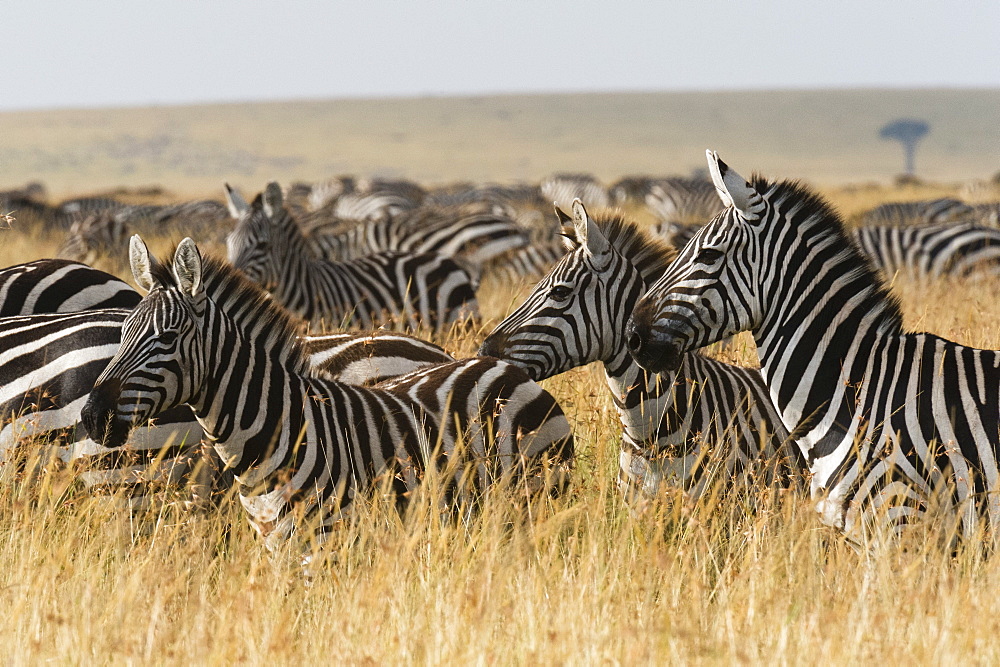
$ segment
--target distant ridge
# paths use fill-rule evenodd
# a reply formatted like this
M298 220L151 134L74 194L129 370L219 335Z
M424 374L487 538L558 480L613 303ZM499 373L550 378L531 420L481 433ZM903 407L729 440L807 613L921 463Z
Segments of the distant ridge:
M590 171L608 182L631 173L685 174L702 167L705 147L715 148L743 170L798 177L824 184L870 181L888 182L903 166L900 146L877 138L878 129L889 120L902 116L926 119L932 129L917 151L917 175L928 180L951 181L988 177L1000 170L1000 89L857 90L538 94L479 97L442 97L246 103L144 108L0 112L0 189L33 180L44 181L54 193L156 183L181 192L212 192L224 179L258 190L266 180L318 180L337 173L400 175L431 183L459 180L535 180L554 171Z

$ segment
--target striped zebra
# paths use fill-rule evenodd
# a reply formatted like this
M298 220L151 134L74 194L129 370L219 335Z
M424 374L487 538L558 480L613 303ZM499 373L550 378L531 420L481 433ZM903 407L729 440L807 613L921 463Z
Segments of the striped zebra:
M788 480L799 477L805 466L777 415L758 372L713 360L694 353L685 356L679 369L660 375L646 374L627 353L624 327L634 304L677 255L673 248L641 231L639 226L616 213L593 220L578 199L574 204L573 236L568 238L570 250L517 309L498 325L482 344L479 353L504 359L525 369L532 379L538 381L592 362L601 361L623 428L619 485L636 510L665 483L685 490L697 498L713 476L729 479L753 469Z
M309 189L306 199L308 210L317 211L336 201L342 195L355 192L356 182L353 176L342 175L319 183L314 183Z
M388 220L407 211L415 209L419 206L419 202L415 201L404 195L390 191L377 191L373 192L352 192L343 194L326 207L330 215L338 219L360 221L375 221Z
M338 381L359 386L371 386L411 372L428 365L448 363L456 360L439 346L416 337L397 333L360 334L341 333L299 337L311 367Z
M297 518L318 530L318 538L349 512L356 497L386 481L402 499L419 484L428 465L448 475L451 497L459 500L503 477L537 490L561 488L572 460L573 442L566 418L553 398L513 366L494 359L474 359L430 367L375 388L354 387L312 374L287 312L232 267L212 258L203 259L190 238L180 242L170 267L152 260L141 240L135 236L129 252L136 282L149 293L124 324L121 347L94 387L81 416L91 436L108 447L121 445L130 430L172 406L189 403L220 454L236 475L242 504L267 545L273 548L291 534Z
M315 258L296 222L283 206L281 189L276 183L272 183L242 213L236 227L227 240L230 261L251 280L263 286L291 313L311 322L326 321L335 325L347 322L363 328L371 328L390 319L398 319L411 329L423 324L440 331L455 323L478 315L475 288L467 271L450 258L435 254L378 253L346 262L334 262Z
M113 214L118 211L128 208L127 204L116 199L108 197L81 197L62 201L56 206L53 224L56 228L69 229L73 223L93 215Z
M0 318L0 412L0 463L17 458L13 452L42 464L56 460L79 467L84 485L102 492L123 491L141 505L151 493L163 487L190 485L195 495L207 500L213 487L223 490L227 485L221 462L210 448L201 447L202 431L189 409L183 406L160 415L155 426L134 430L127 450L104 448L89 440L79 424L81 408L97 379L119 348L122 324L130 312L119 308L72 313ZM411 372L427 365L451 362L453 358L434 344L401 334L383 335L337 334L302 338L303 349L311 368L327 377L350 384L368 385Z
M526 246L512 250L494 259L485 266L483 270L484 275L491 276L494 280L510 284L520 284L526 281L536 281L546 274L567 252L560 238L553 237L534 240Z
M670 225L689 226L693 224L702 225L723 210L722 206L711 182L707 180L680 178L666 178L652 184L645 198L645 204L650 211L660 222L661 226L668 226L657 232L665 237Z
M517 211L529 210L551 205L551 201L546 201L537 184L520 183L506 184L487 183L479 185L463 184L448 186L430 191L424 199L424 204L432 206L449 206L474 203L495 204Z
M60 259L43 259L0 269L0 317L46 313L61 313L104 308L133 308L142 298L131 286L114 276L81 263Z
M975 209L966 203L954 198L941 198L930 200L898 202L882 204L862 214L860 224L864 226L885 225L933 224L951 223L969 220L975 217Z
M103 258L120 252L127 242L132 229L126 221L112 212L105 212L87 215L76 220L72 223L57 253L59 258L81 262L93 263Z
M165 413L155 427L137 430L131 439L129 451L109 451L86 439L77 428L81 409L98 376L118 349L122 325L130 311L123 309L104 309L70 313L42 314L0 318L0 447L0 462L6 463L21 456L42 465L55 460L68 463L82 459L86 464L83 479L87 485L111 488L135 488L179 480L187 476L200 458L201 429L187 408ZM156 459L163 459L153 468L147 467Z
M590 174L556 173L546 178L540 183L539 188L547 203L551 203L564 208L568 208L573 200L579 198L588 206L595 207L607 207L610 203L607 191L597 178Z
M902 226L869 226L856 228L852 233L853 241L873 265L889 277L899 273L917 278L965 277L1000 273L1000 228L983 226L976 223L947 223L941 224Z
M196 235L205 241L222 242L229 230L227 207L221 203L209 200L198 200L162 206L147 205L137 206L128 206L115 210L107 210L82 216L72 223L58 253L59 257L86 262L94 262L103 257L125 256L127 252L127 240L132 233L139 232L166 235Z
M962 535L970 537L981 527L995 528L1000 517L997 464L1000 414L1000 353L962 346L929 333L906 333L900 308L877 273L854 246L839 215L823 199L796 182L776 182L756 177L749 183L709 151L709 166L717 189L728 208L699 232L668 270L637 304L626 332L630 352L646 369L661 371L677 367L685 352L747 329L754 333L765 383L780 415L809 464L812 493L823 521L858 541L901 533L903 526L935 510L955 520Z
M467 204L448 207L423 207L398 214L390 219L362 222L355 222L326 218L324 222L310 225L306 220L301 221L303 231L318 255L332 261L347 261L378 252L434 253L445 256L458 258L478 271L488 262L497 257L528 244L528 235L505 210L496 211L492 205Z

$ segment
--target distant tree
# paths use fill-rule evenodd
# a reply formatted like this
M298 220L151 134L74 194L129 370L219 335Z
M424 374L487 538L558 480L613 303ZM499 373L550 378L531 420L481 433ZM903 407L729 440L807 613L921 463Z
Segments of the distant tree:
M879 136L883 139L899 141L903 144L905 155L905 174L914 175L915 154L916 144L929 132L930 126L926 121L911 119L896 119L880 129Z

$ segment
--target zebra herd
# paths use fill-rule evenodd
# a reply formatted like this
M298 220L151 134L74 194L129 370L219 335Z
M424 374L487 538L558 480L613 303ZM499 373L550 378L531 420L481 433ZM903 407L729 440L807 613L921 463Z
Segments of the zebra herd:
M743 179L709 151L709 180L627 178L608 191L586 175L560 175L539 188L558 203L553 223L525 222L515 205L537 195L529 191L481 186L429 194L392 182L362 183L343 178L312 188L268 186L249 203L227 184L227 262L185 237L161 263L137 234L130 237L127 263L144 296L113 276L67 259L41 260L0 271L0 412L0 457L6 475L30 475L52 461L80 467L83 483L95 491L122 492L141 505L167 485L187 484L198 498L210 500L231 487L268 548L277 549L299 529L321 543L358 503L380 489L405 504L429 474L443 474L442 510L469 513L498 485L513 485L529 503L564 492L574 476L574 432L558 401L536 382L599 361L621 425L618 485L629 509L638 516L671 487L695 502L712 484L808 488L821 519L860 545L881 535L898 535L915 520L942 506L966 539L1000 522L1000 352L972 349L931 335L907 333L884 275L919 267L921 276L968 275L991 261L990 243L969 235L992 226L953 221L850 232L837 212L800 183ZM477 358L455 359L435 344L404 333L344 333L344 326L371 330L387 323L440 333L458 326L474 332L482 276L519 264L527 251L560 243L530 295L482 340ZM697 350L741 331L753 332L761 370L722 363ZM660 225L645 226L607 205L633 203L659 212ZM307 327L336 333L304 334Z

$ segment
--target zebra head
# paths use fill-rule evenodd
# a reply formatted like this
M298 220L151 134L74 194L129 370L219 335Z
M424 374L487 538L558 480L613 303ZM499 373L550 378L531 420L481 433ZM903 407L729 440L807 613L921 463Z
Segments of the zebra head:
M660 372L678 369L685 352L716 342L741 331L757 328L762 316L760 270L762 253L761 232L769 212L769 204L757 189L724 163L714 151L707 151L709 167L718 195L727 208L693 236L670 267L637 303L626 329L628 349L638 363L649 371Z
M270 291L278 282L281 269L274 258L285 255L280 251L287 242L285 231L287 216L284 212L282 192L278 183L270 182L264 192L259 194L249 206L240 198L236 205L230 198L230 207L238 219L235 228L226 238L229 261L249 279Z
M81 420L91 438L110 447L122 446L133 427L142 425L164 411L189 401L197 394L204 380L206 365L201 357L204 348L201 324L205 312L206 300L202 276L202 259L193 241L186 237L177 247L171 268L160 265L151 258L143 241L135 234L130 242L130 263L136 283L148 293L123 322L120 348L98 378L81 414Z
M652 282L663 270L673 257L672 249L649 238L619 216L597 221L591 218L580 200L573 201L573 219L556 209L561 222L572 223L572 232L566 236L569 251L538 284L522 305L497 326L482 344L479 354L501 358L521 367L536 381L594 361L610 362L617 357L626 356L622 331L633 305L645 289L644 278Z

